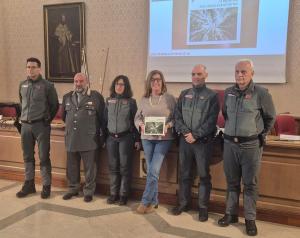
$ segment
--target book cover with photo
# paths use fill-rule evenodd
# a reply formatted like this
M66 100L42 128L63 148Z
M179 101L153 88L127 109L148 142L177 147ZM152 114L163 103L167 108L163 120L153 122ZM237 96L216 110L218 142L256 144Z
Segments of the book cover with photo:
M166 118L164 117L145 117L145 122L144 120L145 127L144 134L147 135L159 135L163 136L164 134L165 126L165 122Z

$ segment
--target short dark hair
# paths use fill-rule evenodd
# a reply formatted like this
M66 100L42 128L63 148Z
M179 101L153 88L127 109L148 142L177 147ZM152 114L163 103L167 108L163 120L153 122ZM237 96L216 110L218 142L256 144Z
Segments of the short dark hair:
M133 95L130 83L128 77L124 75L119 75L117 76L116 76L111 85L110 90L110 97L116 97L117 93L115 91L115 86L118 81L122 79L124 82L124 90L123 94L122 94L124 98L131 98Z
M40 69L41 65L41 61L37 58L33 57L31 57L26 60L26 64L29 62L33 62L37 63L37 64Z

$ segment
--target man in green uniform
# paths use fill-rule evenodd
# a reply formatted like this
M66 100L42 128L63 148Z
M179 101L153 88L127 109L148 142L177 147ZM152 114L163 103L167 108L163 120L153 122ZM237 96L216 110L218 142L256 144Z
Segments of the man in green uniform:
M44 199L50 197L51 187L51 165L49 151L50 153L50 129L51 131L50 123L55 116L59 105L56 91L53 84L41 77L41 63L39 59L35 58L27 58L27 79L21 82L19 88L19 94L21 106L21 114L20 119L22 123L21 132L21 141L23 152L25 171L25 180L23 188L15 195L20 198L27 196L28 194L36 192L34 180L35 174L35 166L34 151L35 143L37 142L39 151L40 165L43 187L40 197Z
M194 158L196 162L197 173L200 177L200 184L198 192L199 221L204 222L208 220L208 206L211 188L211 178L209 168L209 164L212 147L212 139L216 132L216 124L219 111L219 105L217 93L206 87L205 81L208 75L205 65L195 65L192 71L192 88L182 91L177 103L175 110L175 126L176 130L180 135L179 158L179 205L173 208L171 212L175 215L178 215L188 210L191 202L192 168Z
M238 222L239 198L241 190L240 182L242 178L244 188L243 195L245 223L246 225L246 232L249 236L253 236L257 235L257 228L255 223L256 215L256 202L258 194L258 177L265 135L271 130L275 121L275 110L271 96L266 89L255 84L252 80L254 73L253 61L246 59L238 62L235 67L235 74L236 84L225 90L225 95L223 113L225 120L224 143L224 167L227 183L227 196L225 216L218 221L219 226L228 226L229 224Z
M96 158L100 143L100 136L104 126L103 118L105 105L102 95L96 91L89 89L88 80L85 74L81 73L77 73L74 78L74 90L64 95L62 104L63 110L63 119L66 125L65 132L65 144L67 152L67 176L69 188L67 193L63 197L64 200L68 200L75 196L77 196L80 188L80 160L82 159L84 167L85 177L85 184L83 189L84 197L84 201L88 202L92 201L94 192L96 187Z

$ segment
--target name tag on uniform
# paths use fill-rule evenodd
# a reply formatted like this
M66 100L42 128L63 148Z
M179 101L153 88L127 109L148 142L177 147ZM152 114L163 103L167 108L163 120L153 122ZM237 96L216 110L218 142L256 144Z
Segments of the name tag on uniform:
M127 105L128 104L128 100L122 100L122 104Z
M115 99L111 99L107 101L109 102L107 103L114 103L115 105L116 101Z
M93 102L92 101L88 101L87 104L88 105L93 105Z
M235 97L236 95L229 93L228 96L230 96Z
M200 99L203 100L206 98L204 96L200 96Z
M69 101L67 104L66 102L66 106L69 106L70 105Z
M28 88L28 85L26 84L21 86L24 88Z
M193 97L193 95L188 94L184 96L187 98L192 99Z

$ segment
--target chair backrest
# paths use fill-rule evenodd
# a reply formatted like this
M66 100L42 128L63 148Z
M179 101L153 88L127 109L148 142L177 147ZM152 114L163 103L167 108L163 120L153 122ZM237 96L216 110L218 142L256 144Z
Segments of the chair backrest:
M219 101L220 109L222 112L222 109L224 101L224 90L213 90L216 91L218 93L218 97Z
M277 114L276 119L274 126L275 131L276 135L285 134L291 135L295 135L297 134L296 127L296 121L294 117L289 115L278 115Z
M13 107L7 106L3 106L5 107L1 107L0 110L0 114L4 116L2 117L16 117L16 109Z
M225 120L221 111L220 111L218 115L217 124L219 128L224 128L225 126Z
M62 120L62 114L63 108L61 104L59 104L59 107L55 117L54 120Z

